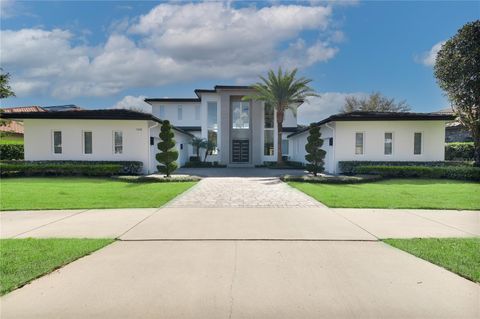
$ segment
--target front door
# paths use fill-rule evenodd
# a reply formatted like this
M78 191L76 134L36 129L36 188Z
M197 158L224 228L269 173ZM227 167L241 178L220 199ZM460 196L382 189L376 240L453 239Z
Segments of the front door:
M231 101L231 153L230 158L232 163L250 163L250 144L251 135L250 102L239 100L241 99Z

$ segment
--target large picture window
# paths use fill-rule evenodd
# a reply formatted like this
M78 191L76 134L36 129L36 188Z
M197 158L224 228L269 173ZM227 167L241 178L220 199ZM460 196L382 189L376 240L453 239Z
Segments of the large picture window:
M358 155L363 155L364 153L364 133L362 132L359 132L355 133L355 154Z
M250 109L248 101L236 101L232 103L232 128L235 129L249 129L249 113Z
M274 154L274 109L272 105L267 103L266 103L264 107L264 156L273 156Z
M387 155L392 155L393 151L393 133L389 132L386 132L384 135L384 154Z
M92 132L90 131L84 131L83 134L83 148L84 154L91 154L93 153L92 138Z
M60 131L53 131L53 153L56 154L62 154L62 132Z
M420 132L415 132L414 135L414 155L421 155L422 153L422 133Z
M207 139L215 145L215 150L214 148L213 154L217 154L218 152L218 123L217 106L217 102L207 102L207 120L208 134Z
M123 152L123 135L122 131L114 131L114 138L113 136L114 142L114 154L122 154Z

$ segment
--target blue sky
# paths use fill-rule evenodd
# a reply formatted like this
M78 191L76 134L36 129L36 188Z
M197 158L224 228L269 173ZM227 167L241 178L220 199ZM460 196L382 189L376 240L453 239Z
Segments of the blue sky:
M1 1L1 67L12 74L12 85L18 96L1 101L2 106L75 104L89 108L130 107L141 103L142 97L192 97L194 88L209 88L216 84L249 84L271 67L299 67L301 74L313 79L313 87L323 96L313 100L301 113L300 119L320 118L338 110L346 95L364 95L377 90L390 97L407 101L415 111L434 111L449 105L435 81L432 68L435 50L464 24L480 18L480 3L476 1L368 2L171 2L135 1L35 2Z

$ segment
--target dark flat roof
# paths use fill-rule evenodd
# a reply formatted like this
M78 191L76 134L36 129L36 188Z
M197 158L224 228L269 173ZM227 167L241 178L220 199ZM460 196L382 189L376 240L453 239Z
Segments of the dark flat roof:
M152 102L199 102L201 101L200 98L147 98L143 100L147 103Z
M333 115L329 117L314 124L316 126L336 121L398 121L421 120L427 121L432 120L439 120L450 121L456 118L453 114L439 113L424 113L402 112L370 112L354 111L356 112L345 113L341 113ZM304 132L310 129L307 127L287 136L291 137Z
M82 109L80 110L59 111L39 112L28 112L6 113L1 113L0 117L10 119L81 119L104 120L148 120L160 123L164 121L151 114L124 109L102 109L90 110ZM192 136L192 134L176 127L172 127L177 131L181 132L187 135Z
M176 127L185 131L201 131L201 126L178 126Z

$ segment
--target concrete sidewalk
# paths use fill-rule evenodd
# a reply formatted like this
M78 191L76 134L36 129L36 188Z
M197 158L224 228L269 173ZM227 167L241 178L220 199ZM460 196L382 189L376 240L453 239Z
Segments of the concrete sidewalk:
M285 240L289 239L314 240L371 240L377 238L448 237L465 237L480 236L480 211L474 211L381 210L377 209L331 209L320 207L312 208L168 208L84 210L4 212L0 213L0 238L50 237L105 238L121 238L127 240L178 239L272 239Z
M480 286L443 269L380 242L269 241L142 241L138 242L117 242L91 255L81 259L1 298L1 317L5 319L14 318L146 318L275 318L436 318L478 318L480 314Z

